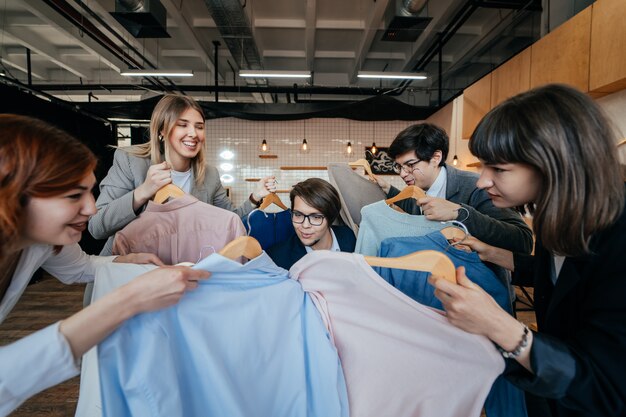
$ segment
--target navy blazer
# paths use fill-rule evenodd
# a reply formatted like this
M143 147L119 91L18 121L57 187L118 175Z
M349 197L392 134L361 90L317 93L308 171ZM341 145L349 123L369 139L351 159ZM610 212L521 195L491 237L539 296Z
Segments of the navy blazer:
M614 225L593 237L590 243L593 254L566 259L555 286L551 279L552 257L538 239L534 257L515 255L514 284L532 285L534 280L534 296L537 321L539 331L534 337L530 360L534 374L530 374L515 361L507 360L506 377L519 387L537 396L546 398L553 416L568 417L626 416L626 209Z
M306 249L296 234L293 234L289 239L273 246L266 251L275 264L285 269L288 269L295 263L307 254ZM355 248L356 240L354 233L348 226L331 226L336 237L341 251L346 252L354 252Z

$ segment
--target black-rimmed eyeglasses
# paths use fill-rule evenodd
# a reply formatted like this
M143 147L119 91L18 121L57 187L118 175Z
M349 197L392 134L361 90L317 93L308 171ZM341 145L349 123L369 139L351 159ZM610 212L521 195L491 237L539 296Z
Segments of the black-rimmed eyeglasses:
M398 174L402 171L403 171L408 174L411 174L414 170L418 169L417 164L423 160L418 159L412 162L409 162L405 164L394 163L393 166L393 170Z
M308 219L310 225L315 226L321 226L326 216L316 213L306 215L297 211L292 211L291 217L293 223L300 224L304 223L305 219Z

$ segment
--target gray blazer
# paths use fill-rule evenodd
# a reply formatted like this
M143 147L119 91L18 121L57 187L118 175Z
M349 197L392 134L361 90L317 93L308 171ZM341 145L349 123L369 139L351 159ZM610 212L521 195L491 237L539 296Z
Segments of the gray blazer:
M100 183L100 194L96 202L97 212L89 221L88 228L95 239L108 239L100 255L111 255L114 234L123 228L139 215L133 211L133 191L144 182L151 163L150 159L137 157L130 154L121 149L115 151L113 164L107 175ZM190 193L203 202L234 212L242 218L255 208L248 199L236 209L228 198L220 180L218 171L215 167L207 166L204 182L199 186L194 182Z
M470 234L487 244L520 253L531 253L533 246L533 239L532 232L517 212L511 209L501 209L494 206L487 193L476 186L479 175L473 172L459 170L446 164L447 178L446 199L460 205L468 210L469 218L463 210L460 210L457 220L462 220L467 227ZM406 212L412 214L421 214L420 208L413 199L406 199L396 204ZM396 196L400 191L392 186L386 198Z

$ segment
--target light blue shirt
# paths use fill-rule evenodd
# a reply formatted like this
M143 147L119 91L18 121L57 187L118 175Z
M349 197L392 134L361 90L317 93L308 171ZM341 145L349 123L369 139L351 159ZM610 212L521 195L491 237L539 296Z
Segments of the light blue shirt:
M445 167L446 166L442 166L439 173L437 177L431 186L426 192L427 197L428 196L442 198L446 199L447 175L447 171Z
M138 315L126 322L98 347L103 409L103 416L224 416L233 417L256 416L338 416L349 417L346 385L338 356L315 306L298 282L289 279L287 271L278 267L264 254L243 265L214 253L193 267L213 272L209 280L200 281L197 289L186 294L177 305L155 312Z

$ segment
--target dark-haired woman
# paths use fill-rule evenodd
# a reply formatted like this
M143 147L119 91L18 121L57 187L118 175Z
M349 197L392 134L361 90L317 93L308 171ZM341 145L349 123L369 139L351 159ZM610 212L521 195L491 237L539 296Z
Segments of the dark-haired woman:
M437 295L444 305L451 323L469 332L485 335L494 342L507 360L506 376L522 389L546 400L550 416L566 417L626 416L626 234L625 189L615 151L615 140L608 122L599 107L583 93L563 85L547 85L513 97L491 110L479 124L470 140L470 151L483 162L484 168L477 186L485 189L496 207L526 207L534 213L534 228L537 239L534 258L487 245L475 239L467 242L482 258L514 271L514 279L520 285L533 285L538 332L534 333L505 312L459 268L456 285L440 280L433 280Z

